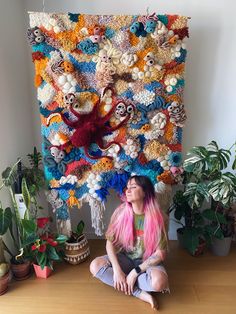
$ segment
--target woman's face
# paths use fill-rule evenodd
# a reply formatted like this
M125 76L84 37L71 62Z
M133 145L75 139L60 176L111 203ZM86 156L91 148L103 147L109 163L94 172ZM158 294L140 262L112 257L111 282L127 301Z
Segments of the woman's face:
M135 182L135 179L132 179L128 181L126 192L125 191L126 195L127 201L130 202L130 203L143 201L143 200L145 196L143 189Z

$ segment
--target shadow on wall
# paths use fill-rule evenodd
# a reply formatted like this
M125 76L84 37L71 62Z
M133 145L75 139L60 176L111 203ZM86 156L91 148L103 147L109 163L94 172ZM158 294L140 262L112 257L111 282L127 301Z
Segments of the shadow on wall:
M194 145L198 145L202 139L203 135L206 142L208 142L211 132L209 132L214 121L209 118L214 117L216 110L214 103L215 88L217 76L216 72L217 68L216 64L219 60L221 41L221 31L220 24L216 27L210 23L206 25L197 23L199 24L193 26L195 31L190 33L190 37L188 43L188 50L186 70L186 81L184 102L187 116L186 126L183 131L184 137L183 146L184 144L184 152ZM199 129L199 133L195 131Z

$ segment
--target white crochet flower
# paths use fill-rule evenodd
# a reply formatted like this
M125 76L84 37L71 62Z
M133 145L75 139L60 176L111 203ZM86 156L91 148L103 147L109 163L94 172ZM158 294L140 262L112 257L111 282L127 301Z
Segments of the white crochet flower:
M181 56L180 49L181 51L181 47L182 49L186 49L186 43L184 41L178 40L176 44L177 45L172 46L170 50L171 52L171 59L173 59L173 61L176 57L180 57Z
M61 177L59 182L61 186L62 185L63 185L67 183L73 184L77 182L78 182L78 180L76 176L72 175L67 175L69 176L63 176Z
M172 78L167 78L164 82L164 83L166 86L166 90L167 92L171 92L173 91L173 87L177 84L178 80L179 79L177 79L179 75L177 77L177 75L175 76L170 77Z
M117 159L118 151L119 153L120 147L117 145L111 145L113 146L108 149L108 154L106 155L113 157L115 159Z
M165 126L167 122L166 119L166 115L163 113L160 112L156 114L151 120L152 121L150 121L153 126L157 129L163 129Z
M109 68L113 71L115 71L116 67L115 66L120 63L120 59L122 54L122 52L115 48L109 40L107 40L105 45L103 47L98 53L98 54L93 57L92 60L93 62L97 63L96 68L97 71L101 71L105 68Z
M170 149L165 156L160 156L156 159L160 162L160 164L164 170L169 170L171 166L171 163L169 161L169 157L171 153Z
M76 90L75 85L76 87L77 82L75 78L74 78L72 74L63 73L63 74L59 76L58 81L59 86L62 88L62 92L65 94L70 93L74 93Z
M43 13L34 13L30 14L30 27L35 27L35 26L39 27L42 26L46 28L49 31L53 30L56 33L58 33L65 30L64 23L63 24L61 20L54 19L53 14Z
M140 147L140 143L138 142L139 141L131 138L128 138L126 142L126 145L123 146L124 151L125 149L125 154L129 156L133 159L137 158L138 156L138 154L141 148Z
M147 106L154 102L155 98L155 93L153 92L147 91L149 90L145 90L143 91L142 91L135 95L133 98L136 102L143 104Z
M97 195L95 191L100 189L101 187L101 185L99 183L102 179L100 175L92 173L91 173L87 179L87 187L89 188L89 192L92 196L93 197L99 200L100 199L98 195Z
M136 54L132 54L132 53L125 52L122 56L121 58L121 62L125 65L129 67L133 66L136 62L137 62L138 58Z
M56 92L54 88L49 84L45 84L42 88L38 88L37 93L37 97L40 102L41 102L41 106L44 108L52 101L54 97Z

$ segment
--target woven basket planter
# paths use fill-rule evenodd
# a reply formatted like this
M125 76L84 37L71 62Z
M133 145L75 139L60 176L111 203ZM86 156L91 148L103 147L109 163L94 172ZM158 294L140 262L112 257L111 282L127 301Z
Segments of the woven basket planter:
M66 261L71 264L75 265L80 263L86 260L86 258L90 255L90 251L87 239L83 233L78 240L78 242L74 243L65 242L65 261Z

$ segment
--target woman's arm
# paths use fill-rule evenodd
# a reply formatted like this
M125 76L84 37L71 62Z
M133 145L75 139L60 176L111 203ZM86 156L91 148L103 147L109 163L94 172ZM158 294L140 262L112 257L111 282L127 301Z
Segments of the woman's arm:
M165 259L166 254L166 250L160 250L158 249L148 258L142 263L139 266L141 270L141 272L145 272L146 271L148 267L157 265ZM139 274L137 272L134 267L134 269L131 270L126 279L126 280L128 287L128 292L129 296L133 291L133 288L137 278Z
M113 275L114 284L114 288L118 290L118 291L122 291L126 293L127 295L127 289L126 276L122 270L117 258L116 251L115 247L114 246L110 240L107 240L106 245L106 250L110 261L112 265L113 269L114 277Z
M152 266L156 266L157 265L163 261L165 261L164 260L166 256L166 250L161 250L159 249L157 250L141 264L138 266L140 267L142 272L144 272L146 271L148 267Z

